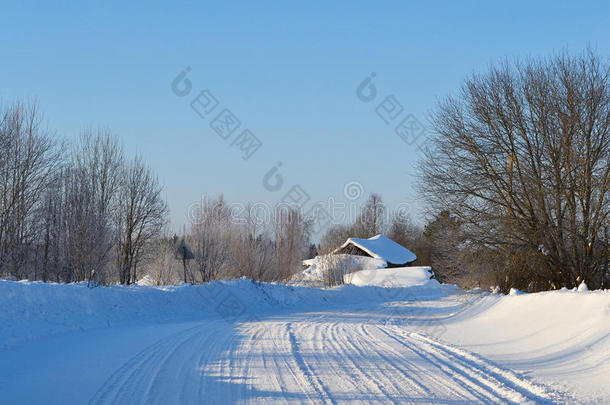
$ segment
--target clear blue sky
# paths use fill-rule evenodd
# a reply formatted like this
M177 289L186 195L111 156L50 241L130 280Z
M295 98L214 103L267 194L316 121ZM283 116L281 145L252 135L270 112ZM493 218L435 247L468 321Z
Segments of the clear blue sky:
M187 3L73 2L17 2L3 2L0 14L0 101L37 99L48 125L61 136L73 137L87 125L110 127L123 141L129 152L140 151L155 169L165 186L174 226L181 227L188 205L201 199L201 194L224 194L229 201L278 201L293 184L300 184L314 200L343 199L344 184L353 180L362 184L366 192L378 191L391 206L402 202L410 205L416 218L422 210L413 186L418 150L406 144L375 113L375 107L385 96L394 95L404 108L404 114L412 114L425 124L438 98L455 91L468 74L486 69L490 64L506 57L544 56L560 50L579 51L589 45L606 58L610 53L610 7L604 2L368 2L257 2L239 3L198 1ZM242 160L238 151L212 131L207 120L200 119L189 106L190 100L202 89L210 89L220 102L220 108L229 108L264 144L248 161ZM262 186L262 176L279 160L285 185L279 192L270 192ZM356 96L357 85L373 71L378 97L371 103L362 103ZM171 81L189 65L192 94L181 99L171 92Z

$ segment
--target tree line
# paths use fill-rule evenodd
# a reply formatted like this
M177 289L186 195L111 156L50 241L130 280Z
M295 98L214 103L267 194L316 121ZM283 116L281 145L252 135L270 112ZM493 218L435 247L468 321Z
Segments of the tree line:
M249 202L237 215L222 196L215 198L206 198L191 210L189 223L181 236L166 235L157 241L158 246L146 269L147 273L153 284L169 284L179 282L200 283L221 279L245 277L258 281L286 281L303 269L302 260L307 257L310 244L311 230L311 221L304 217L296 207L277 205L270 216L266 212L262 212ZM176 260L176 245L185 247L179 254L181 260Z
M278 206L270 218L264 218L250 205L240 218L235 218L222 196L196 207L191 214L190 223L179 238L169 232L168 209L162 195L163 188L153 171L139 155L128 157L117 138L107 129L85 129L74 143L60 140L43 126L36 106L17 102L0 109L0 277L60 282L91 282L102 284L132 284L147 274L155 284L206 282L221 278L247 277L263 281L285 280L301 269L301 263L309 246L310 224L295 208ZM179 251L180 245L189 251L189 257L181 263Z
M17 102L0 110L0 274L20 279L65 282L93 281L99 283L120 282L127 285L137 279L139 266L147 253L147 247L166 223L167 207L161 195L162 188L153 172L140 156L127 157L116 137L104 129L85 129L76 142L61 141L43 126L36 106Z
M431 118L433 132L420 164L420 190L428 205L428 221L421 225L400 211L389 216L379 194L371 194L354 223L331 226L317 246L310 243L311 223L296 209L278 206L270 218L263 218L251 204L237 220L222 196L194 207L191 222L180 237L168 232L168 210L158 178L140 156L127 156L117 138L107 129L86 129L74 143L60 140L43 126L36 106L18 102L0 108L0 276L58 282L133 283L146 274L156 284L199 282L244 276L261 281L287 280L302 269L301 260L332 251L350 237L366 238L382 233L416 253L420 265L432 265L439 280L467 286L499 286L506 291L512 287L530 291L574 287L585 281L590 288L610 288L609 254L610 246L610 65L590 50L575 56L564 53L552 57L502 63L466 79L459 92L440 101Z

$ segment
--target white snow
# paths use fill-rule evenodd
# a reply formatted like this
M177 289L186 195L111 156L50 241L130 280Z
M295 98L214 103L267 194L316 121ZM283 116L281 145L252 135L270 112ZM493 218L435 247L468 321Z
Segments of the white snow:
M402 287L421 285L427 284L434 285L439 283L435 280L431 280L432 273L430 267L422 267L412 266L414 267L392 268L388 268L380 270L372 270L368 269L355 272L346 277L348 283L360 286Z
M155 286L156 284L153 278L149 275L146 275L139 280L138 280L137 284L141 286Z
M335 254L332 256L343 260L347 269L347 273L343 280L347 283L359 286L404 287L426 284L431 279L433 274L429 266L417 266L398 268L386 268L387 264L383 259L363 256L340 254ZM320 287L324 285L325 273L333 263L326 260L326 256L318 256L313 259L306 260L304 261L309 267L296 277L295 281L303 285Z
M295 281L304 285L320 287L324 285L325 274L333 264L328 255L318 256L312 259L304 260L303 263L308 266L303 272L295 277ZM370 257L344 254L333 254L332 257L342 261L348 273L363 269L374 270L385 268L387 264L384 260Z
M383 235L382 233L373 237L367 239L355 238L350 238L337 250L339 250L351 243L355 245L369 254L373 257L384 260L389 263L400 264L409 263L415 261L417 258L415 254L406 248Z
M0 403L56 404L211 403L318 403L343 404L396 403L610 403L610 291L562 291L504 296L477 291L468 292L430 280L426 267L353 272L353 285L322 289L251 282L245 279L196 286L150 287L145 286L89 288L82 284L66 285L0 281Z
M565 289L560 291L505 296L487 295L444 324L448 328L443 338L452 343L481 354L498 363L545 383L564 388L574 393L585 403L610 403L610 291L570 291Z
M509 291L509 295L513 296L514 295L520 295L524 293L519 290L515 288L511 288Z

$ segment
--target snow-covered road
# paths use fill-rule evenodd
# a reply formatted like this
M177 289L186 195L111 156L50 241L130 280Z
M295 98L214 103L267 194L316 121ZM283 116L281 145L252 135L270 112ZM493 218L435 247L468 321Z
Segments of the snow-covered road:
M88 289L83 285L0 282L0 341L0 404L232 404L237 403L386 404L609 403L608 378L610 367L610 292L559 291L546 293L504 296L481 292L467 292L424 279L419 285L409 279L410 287L363 287L347 286L326 290L271 284L259 284L244 280L165 288L119 287Z
M267 317L256 321L231 324L221 319L162 325L152 328L118 328L114 334L95 332L40 341L47 355L47 371L40 371L44 389L37 390L36 372L26 379L2 375L12 398L20 403L31 403L152 404L217 404L250 403L364 404L373 403L404 404L443 404L555 402L557 396L544 388L496 366L479 357L400 326L384 323L384 314L364 310L350 311L337 309L321 312L285 314ZM20 359L36 359L40 356L21 354ZM36 350L37 344L31 344L27 350ZM33 370L24 363L23 368Z
M547 390L520 378L509 371L499 369L481 358L396 326L365 322L370 319L370 314L339 312L330 312L299 314L240 325L235 335L223 345L215 346L215 355L202 361L187 354L191 351L185 348L184 363L175 363L172 374L177 376L186 369L191 371L191 390L186 396L179 386L167 393L166 402L197 402L196 398L214 403L268 403L272 402L325 404L372 403L413 404L526 402L530 400L539 404L555 397ZM135 389L145 393L151 376ZM147 398L154 402L159 393L154 393ZM205 338L196 340L202 344L206 347Z

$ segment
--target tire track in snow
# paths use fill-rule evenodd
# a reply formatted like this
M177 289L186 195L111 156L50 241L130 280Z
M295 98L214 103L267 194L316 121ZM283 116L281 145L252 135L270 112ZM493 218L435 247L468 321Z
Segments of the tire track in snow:
M321 400L325 403L330 403L334 405L338 405L336 401L333 398L331 393L313 371L306 363L299 350L299 346L294 333L292 332L292 323L287 323L286 327L289 337L291 352L295 361L301 372L309 382L316 392Z
M295 330L304 341L310 343L310 347L306 348L311 351L312 360L309 367L319 375L320 379L327 382L332 386L333 398L338 402L344 402L345 398L349 398L350 403L368 403L373 398L381 401L380 392L383 396L382 390L376 389L375 384L367 383L368 376L360 375L354 367L346 368L347 360L345 346L337 345L332 333L338 324L329 322L322 316L316 316L315 320L298 322L298 326Z
M539 397L550 399L557 399L556 394L548 391L545 387L538 385L519 376L515 373L509 370L502 369L481 357L462 349L441 343L418 333L413 333L409 336L420 340L429 344L435 349L443 353L449 357L467 366L473 367L483 371L486 375L491 376L512 388L527 393L531 393Z
M289 342L289 335L287 331L285 323L281 323L273 322L270 326L269 322L265 322L265 330L269 335L270 339L269 341L273 351L269 352L269 347L266 347L268 351L263 351L262 359L271 357L277 371L274 375L280 384L280 388L285 397L289 395L288 386L284 377L286 373L281 371L287 370L296 385L300 388L300 392L305 395L310 403L315 404L320 402L325 403L319 397L315 388L300 369L296 363L292 355L292 347ZM285 368L282 368L279 363L280 359ZM280 333L276 337L273 332ZM283 344L280 347L278 341Z
M252 365L254 354L254 350L259 346L257 343L261 336L263 335L264 331L261 327L256 325L253 327L240 327L240 334L248 337L247 341L239 341L239 352L246 353L245 358L240 364L239 367L235 366L231 368L231 379L235 380L240 379L247 381L252 377L253 381L256 376L252 373ZM237 397L245 398L249 395L250 385L240 384L239 387L239 395Z
M502 373L488 374L486 370L491 370L490 364L479 358L479 364L469 362L459 355L438 349L441 344L420 334L403 333L397 328L393 329L394 334L389 331L379 328L380 331L433 364L436 364L439 369L457 382L475 390L481 400L497 403L511 403L554 404L553 397L547 392L542 392L537 389L530 390L534 385L505 370L501 372L512 374L514 380L520 380L520 383L512 382L502 377Z
M193 397L197 398L197 400L202 401L206 397L204 380L206 382L206 375L205 368L212 356L218 354L225 343L226 343L222 336L218 336L218 332L222 333L222 331L218 331L207 335L201 344L200 356L196 357L195 367L197 380L197 384L184 384L179 397L180 398L179 403L184 404L184 403L193 402Z
M161 339L143 349L120 366L102 385L89 401L90 404L118 403L123 400L128 393L127 389L129 384L139 371L145 370L145 365L153 363L166 351L165 348L169 346L178 339L185 336L190 336L203 326L198 325L193 327L183 330Z
M461 387L472 395L472 397L481 403L498 403L502 404L506 403L501 396L497 395L494 391L490 391L485 385L475 378L470 378L469 374L458 371L449 363L431 353L420 345L416 345L411 342L408 344L383 329L382 332L404 346L440 371L456 384L456 387Z
M376 375L366 371L363 366L353 359L353 356L347 354L344 349L343 358L350 363L352 368L358 373L360 381L364 382L368 380L370 382L366 386L370 393L375 392L370 390L370 386L373 385L375 390L383 395L389 401L397 405L402 403L395 398L400 397L400 391L394 383L382 373L376 373ZM341 328L341 342L337 330L338 328L336 323L329 326L330 331L329 336L329 341L332 342L337 354L340 354L341 344L344 345L343 348L349 348L355 352L363 359L368 357L361 348L363 341L353 334L348 338L344 338L348 335L345 327ZM392 386L394 392L392 393L385 387L388 385ZM354 340L358 341L358 346L353 343Z
M268 318L261 321L230 325L220 321L207 321L169 335L148 346L123 363L105 382L91 398L89 404L124 403L267 403L272 402L321 404L366 403L449 403L453 404L480 403L552 403L560 397L511 371L502 369L479 356L399 326L366 324L349 318L350 312L331 311L319 313L300 313Z
M416 377L413 382L421 384L427 392L430 398L435 398L440 402L442 394L453 398L457 396L470 404L473 399L483 399L468 386L460 385L456 385L456 381L452 378L442 378L443 376L438 374L438 367L433 363L429 362L427 358L423 358L420 354L413 350L408 350L417 358L423 359L424 363L420 365L412 359L409 359L405 353L393 346L387 340L387 335L383 333L373 333L373 331L369 331L366 325L361 325L361 328L372 343L382 349L379 353L383 360L398 370L406 367L407 371L399 371L408 376L410 371ZM397 364L399 360L392 360L391 353L395 357L402 360L401 365ZM378 331L382 328L374 327ZM401 344L399 347L404 348ZM381 354L384 352L388 354Z
M137 395L144 399L144 403L151 404L159 402L160 398L169 394L169 392L162 392L163 385L170 381L174 382L173 386L176 387L188 380L188 377L181 381L176 371L179 371L187 361L192 360L193 348L193 344L197 339L201 337L201 330L173 342L172 347L167 350L163 355L158 357L156 363L152 369L140 374L140 378L136 385L144 388ZM187 348L192 349L187 352ZM135 392L132 387L132 392Z
M310 321L304 321L299 320L295 329L295 333L303 343L299 348L308 350L311 354L311 360L308 365L316 374L322 380L327 382L331 386L333 391L341 391L345 394L351 389L358 393L358 386L351 373L346 370L343 363L340 364L336 361L337 355L331 355L333 348L330 336L328 334L329 323L324 321L323 317L318 315ZM354 402L357 398L353 396ZM335 401L338 399L334 397Z
M415 379L410 375L421 375L421 373L410 367L411 374L405 371L404 367L409 366L407 361L403 365L399 365L386 354L389 347L381 345L364 332L363 324L357 329L353 327L349 334L344 325L344 336L349 336L349 338L344 338L345 344L351 346L360 354L362 358L370 357L364 349L367 349L382 361L381 364L389 367L396 372L390 374L394 376L400 376L400 379L390 379L385 371L380 369L378 364L379 376L396 388L396 391L404 396L404 387L411 387L413 392L424 397L431 397L433 394L429 389ZM353 344L354 340L358 345Z

